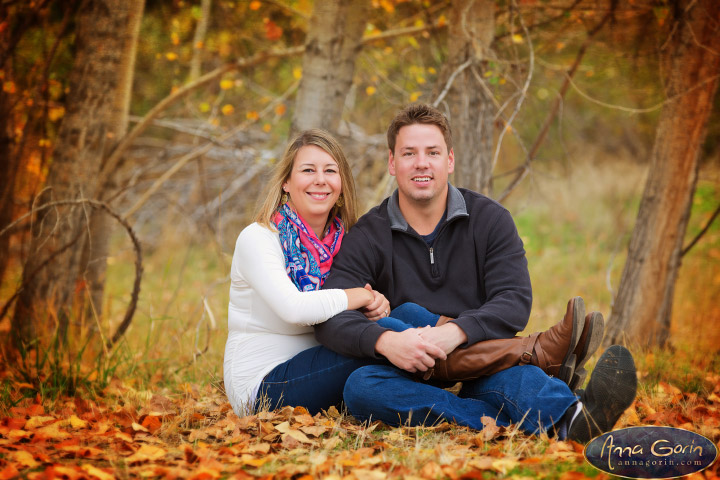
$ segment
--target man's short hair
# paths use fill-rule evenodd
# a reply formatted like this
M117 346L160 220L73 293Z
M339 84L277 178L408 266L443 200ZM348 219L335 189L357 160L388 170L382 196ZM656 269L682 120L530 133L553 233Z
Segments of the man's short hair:
M415 103L406 106L395 116L390 125L387 132L387 136L388 146L391 152L394 153L398 133L401 128L409 125L420 124L434 125L438 127L442 133L447 146L448 152L452 149L452 132L448 121L444 114L434 107L423 103Z

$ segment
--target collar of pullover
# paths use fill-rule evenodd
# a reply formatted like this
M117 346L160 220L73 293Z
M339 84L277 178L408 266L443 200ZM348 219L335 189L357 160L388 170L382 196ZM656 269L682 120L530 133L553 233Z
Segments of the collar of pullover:
M465 217L469 216L464 198L459 190L450 184L448 184L447 215L446 223L457 217ZM398 230L407 231L409 226L401 212L399 207L398 190L396 189L388 200L388 213L391 229Z

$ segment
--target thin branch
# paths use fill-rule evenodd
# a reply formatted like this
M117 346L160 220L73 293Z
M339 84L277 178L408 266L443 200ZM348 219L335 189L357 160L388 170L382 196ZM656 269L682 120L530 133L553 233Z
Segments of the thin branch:
M44 204L33 209L20 217L0 231L0 236L4 235L22 221L27 218L41 211L59 206L76 205L88 205L94 208L103 210L118 221L126 230L133 244L136 256L135 263L135 278L131 295L131 299L123 319L120 325L113 336L106 343L106 348L110 349L124 334L131 322L135 312L138 300L143 269L142 264L142 253L139 241L127 220L111 209L106 203L90 199L80 198L82 199L56 201ZM32 273L33 275L47 264L61 252L57 251ZM85 232L81 232L78 236L59 250L63 251L71 246ZM2 316L6 313L9 302L3 307ZM17 296L18 292L15 293L12 300ZM22 284L19 290L23 288Z
M467 61L460 65L458 67L449 77L443 90L438 96L436 100L433 102L432 106L437 107L447 94L453 83L456 77L466 69L472 63L473 59L468 59Z
M709 229L712 224L717 217L720 213L720 204L719 204L704 227L688 245L684 247L681 253L681 257L686 255Z
M518 17L526 37L529 51L529 64L527 77L519 98L511 115L507 121L499 136L495 150L491 166L491 171L494 170L498 160L501 146L505 135L509 126L512 130L512 124L522 105L526 97L534 72L534 50L530 34L522 18L521 14L518 13ZM530 156L527 156L529 162Z
M132 216L164 183L190 161L208 152L213 147L216 142L221 143L231 138L238 132L246 129L249 124L257 120L250 121L249 119L223 135L215 142L208 143L191 151L179 159L171 168L166 171L143 194L125 214L126 218ZM267 106L263 111L259 113L258 118L262 118L264 115L273 110L275 105L290 96L298 87L300 81L297 80L284 94L276 99Z
M567 79L575 91L584 98L591 102L604 107L621 111L634 114L643 113L648 113L659 109L666 105L695 90L702 87L706 84L720 78L720 74L709 77L678 94L668 98L665 100L653 106L645 108L634 108L611 104L593 98L583 91L573 82L571 78L567 77Z
M525 167L510 183L497 199L498 203L504 201L526 175L529 169L530 162L532 162L540 147L544 141L555 118L565 95L571 84L571 79L576 72L582 59L594 37L601 29L612 17L614 11L610 10L596 26L589 32L587 37L581 46L572 65L566 74L566 77L559 91L556 99L541 128L535 141L531 147L526 159Z
M251 57L241 59L233 63L220 67L181 87L163 99L145 115L142 121L123 137L105 162L99 176L101 181L97 184L102 185L113 173L117 167L122 156L132 143L152 122L162 112L171 105L188 94L204 85L213 81L229 71L252 67L270 58L282 58L299 54L303 52L305 47L301 46L277 51L261 52Z

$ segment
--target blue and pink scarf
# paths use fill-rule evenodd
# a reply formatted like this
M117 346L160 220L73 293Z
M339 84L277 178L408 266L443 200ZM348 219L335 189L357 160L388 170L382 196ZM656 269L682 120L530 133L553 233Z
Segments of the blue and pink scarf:
M344 228L340 219L335 217L321 241L313 231L300 216L286 204L280 207L273 220L279 231L279 236L285 257L287 274L300 291L309 291L318 290L328 276L333 258L339 250L344 233Z

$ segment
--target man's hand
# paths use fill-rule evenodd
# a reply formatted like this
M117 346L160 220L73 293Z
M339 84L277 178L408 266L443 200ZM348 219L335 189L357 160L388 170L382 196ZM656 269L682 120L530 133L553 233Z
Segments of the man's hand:
M367 283L364 288L373 294L373 301L361 310L364 315L371 321L376 321L388 316L390 310L390 306L389 302L383 294L375 290Z
M410 372L420 371L424 372L435 365L435 359L445 359L446 355L443 349L431 343L426 341L421 337L420 332L427 329L409 329L402 332L387 331L378 338L376 345L376 351L384 356L397 367Z
M451 353L457 346L467 342L467 336L463 330L455 323L449 322L438 327L424 328L418 330L421 337L426 341L438 347L443 350L445 354Z

